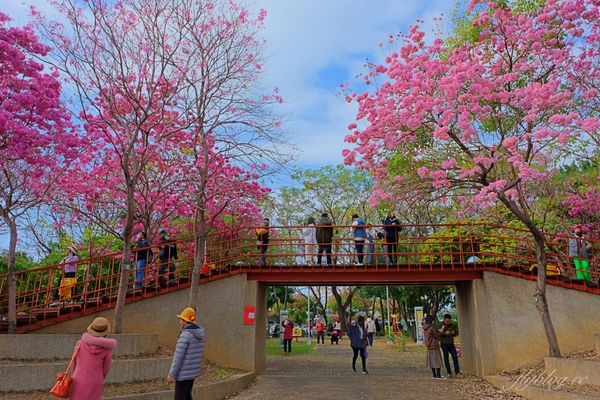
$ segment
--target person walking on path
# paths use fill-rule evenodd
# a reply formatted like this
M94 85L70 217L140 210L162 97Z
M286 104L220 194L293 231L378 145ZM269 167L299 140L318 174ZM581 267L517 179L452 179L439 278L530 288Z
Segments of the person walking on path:
M451 314L445 314L443 320L443 324L440 330L440 336L439 340L443 354L444 362L448 377L452 376L452 372L449 361L449 355L452 357L455 376L461 376L457 352L454 343L454 339L458 334L458 328L456 324L452 322Z
M153 255L145 232L141 232L136 243L135 248L136 261L135 272L135 287L139 289L144 286L146 271L146 267L151 259Z
M397 261L397 253L398 239L401 228L398 220L393 212L390 212L384 220L383 222L384 226L386 246L386 250L388 258L389 265L395 265Z
M324 344L324 332L325 328L324 323L322 320L318 320L316 324L317 340L317 344L319 344L319 340L321 340L321 344Z
M67 256L61 261L62 276L59 288L60 301L66 302L70 300L74 294L74 290L77 282L76 274L78 269L78 262L79 260L76 249L72 246L67 247Z
M179 324L182 330L177 341L175 352L167 379L169 383L175 382L175 400L192 400L192 392L194 381L200 374L206 338L204 328L197 324L196 313L193 308L187 307L177 316L179 319Z
M304 242L304 253L305 263L308 265L314 265L314 260L316 252L316 246L317 242L316 235L316 222L313 217L309 217L306 225L302 230L302 234Z
M441 370L442 364L441 360L439 338L440 334L433 325L434 321L434 316L427 316L423 325L424 335L424 342L427 348L426 361L426 366L432 369L433 379L440 380L446 379L441 374Z
M316 229L316 238L318 245L318 249L317 264L321 266L322 254L325 253L327 260L327 265L332 265L332 251L333 231L332 222L327 213L322 213L320 220Z
M363 374L368 374L366 367L366 339L365 320L363 315L359 316L357 321L353 321L350 328L349 327L348 336L350 340L350 345L353 351L352 368L353 371L356 372L356 361L360 353Z
M592 281L589 266L589 251L591 248L591 244L585 240L581 227L577 226L573 232L575 236L574 238L570 238L568 243L569 257L571 257L576 271L576 279L584 279L588 281Z
M112 351L116 346L116 340L111 338L106 338L111 328L107 319L103 317L98 317L88 326L87 331L76 344L74 352L73 364L72 385L69 399L74 400L98 400L102 397L104 386L104 381L110 371Z
M270 222L268 218L264 218L262 226L258 227L255 231L257 238L257 246L260 251L259 266L266 266L266 260L269 242L269 222Z
M356 265L361 266L363 265L364 256L364 252L365 242L367 238L367 233L364 220L357 215L359 214L352 214L352 225L353 235L355 243L355 247L358 261Z
M291 354L291 350L293 335L294 324L293 323L289 318L285 318L282 325L283 325L284 329L284 353L285 355L289 355Z
M373 346L374 334L375 336L376 330L376 326L374 322L371 318L367 318L366 327L369 346Z

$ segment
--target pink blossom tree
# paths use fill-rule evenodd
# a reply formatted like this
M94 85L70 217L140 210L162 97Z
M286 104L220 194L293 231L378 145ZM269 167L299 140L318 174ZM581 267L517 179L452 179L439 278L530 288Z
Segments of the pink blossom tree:
M257 92L256 79L261 68L258 51L262 42L257 36L265 16L263 11L254 18L234 1L218 2L187 0L97 0L84 2L81 9L75 0L54 0L67 22L66 27L46 20L35 12L45 37L55 46L51 60L73 85L78 99L76 106L90 138L95 143L97 156L107 163L95 163L116 170L119 174L103 174L110 184L96 188L82 188L78 191L90 193L91 208L95 199L109 200L123 197L126 217L122 223L123 259L126 267L131 257L130 244L137 218L160 206L154 199L176 196L167 202L183 214L193 210L193 215L204 220L203 215L207 210L206 198L212 165L219 165L227 171L231 165L249 172L249 164L272 159L279 152L273 145L273 129L278 122L269 113L268 106L281 100L277 93L265 97ZM130 271L122 267L115 316L115 332L122 330L121 318ZM185 177L191 183L162 188L162 192L150 191L148 176L152 173L166 174L177 183ZM196 196L193 206L172 200L191 186ZM196 258L198 277L203 246L201 238L196 244ZM172 164L167 161L179 153L184 164ZM194 231L204 238L207 228L197 226ZM213 153L217 155L218 163L213 162Z
M591 82L598 74L598 58L599 13L598 2L591 0L549 0L543 5L527 11L514 10L507 2L471 1L474 39L451 45L438 38L428 45L419 26L412 26L407 36L392 37L390 42L401 41L399 48L388 56L382 65L374 65L365 78L367 84L378 83L377 87L361 94L348 95L347 100L358 104L357 124L364 120L365 128L358 128L355 122L348 127L353 132L345 138L354 148L344 151L346 163L357 165L370 171L377 181L373 197L387 199L394 189L404 187L404 178L394 174L389 162L398 154L412 161L420 179L443 196L459 198L474 209L501 203L525 225L534 237L538 276L534 299L546 332L550 356L560 356L560 350L549 312L546 297L546 238L530 211L537 184L550 179L582 133L597 134L600 123L596 114L584 110L581 105L598 97L598 87L583 87L582 82Z
M56 69L47 70L37 59L46 55L50 49L41 44L30 26L19 28L8 26L10 19L6 14L0 13L0 215L10 234L8 255L9 323L9 332L14 334L16 327L16 295L15 258L18 235L17 220L48 200L68 182L61 182L61 178L76 156L82 143L72 128L69 116L61 101L61 87Z

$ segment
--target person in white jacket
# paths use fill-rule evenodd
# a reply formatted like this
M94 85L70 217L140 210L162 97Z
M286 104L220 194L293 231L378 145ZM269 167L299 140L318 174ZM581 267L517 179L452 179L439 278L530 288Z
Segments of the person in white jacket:
M315 263L316 246L317 242L316 237L316 222L313 217L309 217L306 226L302 230L302 235L304 242L304 253L305 263L308 265L314 265Z
M367 335L369 346L373 346L373 343L374 335L376 331L376 326L374 322L371 318L367 318L366 327Z

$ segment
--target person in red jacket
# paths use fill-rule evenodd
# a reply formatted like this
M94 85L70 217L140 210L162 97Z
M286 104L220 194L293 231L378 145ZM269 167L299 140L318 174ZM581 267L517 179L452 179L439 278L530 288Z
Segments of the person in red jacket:
M293 337L293 333L294 325L292 321L287 318L285 318L282 324L282 325L284 329L284 354L287 355L291 354L291 346Z
M317 340L317 344L319 344L319 340L321 340L321 344L324 344L324 324L322 320L319 320L316 324Z

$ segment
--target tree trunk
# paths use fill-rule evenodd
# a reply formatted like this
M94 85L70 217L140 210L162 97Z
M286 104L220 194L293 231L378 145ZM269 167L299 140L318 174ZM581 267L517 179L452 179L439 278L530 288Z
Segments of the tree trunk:
M191 277L190 288L188 299L188 306L196 310L197 308L201 270L205 257L205 249L207 230L203 205L198 205L198 211L197 211L194 223L194 242L195 246L194 251L194 264Z
M513 202L509 200L503 195L499 195L499 198L520 221L523 222L531 233L535 241L535 253L538 272L537 274L536 289L534 296L535 305L542 320L546 335L549 347L549 357L561 357L560 349L549 311L546 295L546 275L547 263L545 247L545 236L537 227L533 221Z
M9 295L8 314L8 333L12 334L16 333L17 321L17 311L16 304L17 300L16 283L16 255L17 233L17 229L16 220L7 216L4 219L8 226L10 235L7 261L8 277L8 291Z
M375 297L374 295L371 310L371 318L374 319L375 314L375 310L377 299L376 295Z
M536 307L539 313L543 323L549 347L549 355L552 357L561 357L557 336L550 316L546 295L546 275L547 261L545 247L545 239L543 233L539 231L533 233L535 240L535 245L536 259L538 267L536 290L534 297L536 303Z
M354 289L350 289L349 294L345 301L342 300L342 296L338 291L336 286L332 286L332 292L336 300L338 306L338 310L342 331L347 332L349 325L349 316L346 310L349 305L351 305L352 299L354 293Z
M133 231L135 212L135 202L133 185L130 181L127 186L127 210L126 221L123 232L123 247L122 258L120 268L119 281L116 306L114 312L114 322L113 333L122 333L122 318L128 286L129 277L132 270L135 272L135 265L131 266L131 242Z

